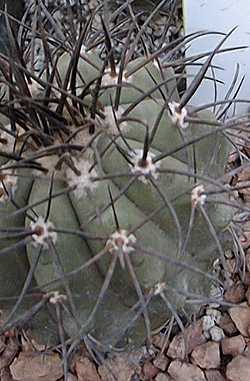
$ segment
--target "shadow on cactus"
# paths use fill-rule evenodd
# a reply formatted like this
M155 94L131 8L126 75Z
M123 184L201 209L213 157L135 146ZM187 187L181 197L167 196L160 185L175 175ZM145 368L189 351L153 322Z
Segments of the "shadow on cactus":
M213 58L230 34L224 36L215 50L208 55L197 76L180 99L176 88L179 77L169 65L161 65L156 54L127 62L130 39L129 33L119 65L113 59L112 40L103 22L103 31L107 53L103 62L96 52L83 47L91 24L90 20L72 51L53 49L42 40L46 54L46 70L39 76L27 66L10 30L11 55L15 60L2 57L3 96L0 104L1 118L1 172L0 202L1 212L0 271L2 308L7 311L1 332L15 326L32 326L34 335L44 340L45 335L50 343L71 344L70 351L83 339L87 339L107 350L115 346L138 345L146 339L151 340L152 332L173 316L181 326L180 310L189 314L198 311L197 304L208 303L211 284L223 285L224 281L212 273L213 260L219 256L223 265L224 259L224 248L228 241L228 230L235 209L242 207L230 198L230 188L224 175L227 156L231 148L231 135L241 127L237 120L220 121L206 106L198 111L187 104L205 76ZM182 39L182 44L203 34L198 33Z

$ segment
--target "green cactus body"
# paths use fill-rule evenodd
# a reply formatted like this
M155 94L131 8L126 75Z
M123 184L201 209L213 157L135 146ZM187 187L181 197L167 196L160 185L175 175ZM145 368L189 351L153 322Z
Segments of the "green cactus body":
M173 99L178 100L178 94L176 88L176 81L173 69L171 68L164 69L161 74L156 64L151 61L145 65L145 58L139 58L125 65L121 81L121 85L120 104L130 104L138 99L146 93L150 91L149 96L155 98L161 98L170 94ZM77 67L76 86L77 95L80 95L82 90L89 84L100 77L103 63L95 53L83 53L79 59ZM106 68L102 77L101 89L99 95L99 100L103 106L109 105L115 101L115 97L118 81L119 68L116 68L116 73L112 73L110 68ZM57 65L61 83L65 80L67 69L69 65L71 57L69 53L63 53L60 57ZM91 102L92 97L85 97L85 103ZM159 91L156 88L158 84L162 84Z
M225 144L225 138L221 132L213 133L213 130L219 127L219 124L211 111L205 110L201 111L192 118L197 119L197 123L190 123L187 129L181 129L174 125L170 117L167 108L163 113L157 131L154 136L151 146L161 152L174 152L172 156L183 162L189 163L191 167L194 167L194 159L197 171L211 177L216 178L222 174L221 170L226 164L226 159L229 153L230 144ZM146 100L141 102L127 115L126 110L126 106L121 105L119 109L119 114L118 118L125 112L126 116L137 120L146 122L151 133L158 116L162 112L163 103L159 100ZM142 142L145 136L145 125L131 121L129 122L130 128L126 129L126 121L124 121L123 137ZM211 133L211 134L197 142L175 152L174 149L179 148L186 142L190 142L204 135ZM123 127L123 122L120 126Z
M12 215L17 209L26 206L32 182L27 170L23 170L19 171L11 169L11 165L15 163L8 162L8 155L13 153L15 142L15 137L8 132L10 128L9 120L6 116L1 114L0 119L0 164L1 168L0 175L0 229L5 229L5 232L0 232L0 250L6 249L11 246L16 245L21 238L15 238L12 231L12 237L8 237L8 228L23 229L26 214ZM27 275L29 267L26 255L25 244L21 247L15 247L10 252L6 252L1 258L0 275L0 297L7 298L14 296L18 296L21 290ZM15 203L11 201L12 197Z
M90 332L105 344L115 344L123 328L127 326L135 314L130 308L137 302L137 296L126 269L122 269L119 263L117 263L111 285L93 320L87 325L83 333ZM107 252L105 259L90 267L76 275L68 282L76 308L76 319L66 316L64 322L65 328L70 336L78 334L77 320L80 325L85 325L91 312L94 307L96 298L103 282L112 257L111 253ZM76 270L95 254L104 248L105 242L89 241L87 246L84 240L74 236L65 236L65 240L60 238L61 234L59 234L55 246L65 273ZM149 290L161 279L171 279L176 269L163 265L161 259L146 257L136 257L136 253L132 253L131 258L138 278L143 287ZM81 211L82 206L80 201L74 203L74 210L67 197L58 197L58 201L52 202L50 222L56 227L75 229L79 229L81 220L85 220L84 215ZM51 287L43 287L43 285L61 276L55 260L46 248L42 253L35 275L36 281L43 290L58 290L65 291L61 281ZM176 253L176 245L150 220L138 233L137 239L141 239L143 245L153 249L157 248L158 252L163 252L166 246ZM145 217L142 212L125 197L121 197L118 204L125 212L120 220L122 226L133 227L135 223L140 223ZM109 236L115 231L111 207L102 215L102 222L98 222L98 235ZM42 198L48 190L48 182L39 181L32 187L29 203L35 202ZM132 340L133 345L142 341L146 334L143 319L140 318L133 333ZM152 310L152 321L155 328L166 319L165 313L159 318L157 306L160 305L162 311L163 305L157 301ZM34 262L40 248L30 243L27 248L28 257L31 264ZM36 206L35 210L40 216L45 214L46 205L43 203L42 210ZM151 234L157 235L157 243L152 246ZM104 189L104 202L108 204L108 198ZM92 232L96 232L96 226L93 222ZM59 184L56 184L55 191L59 190ZM115 196L115 186L112 186L112 191ZM80 220L73 214L77 211ZM103 192L101 185L99 192ZM176 299L174 304L178 305ZM90 233L92 229L87 229Z
M115 252L121 262L116 264L110 285L110 295L117 295L117 299L118 312L123 311L125 316L131 318L130 309L139 299L130 273L126 264L121 264L124 260L123 255L129 255L137 279L143 292L148 292L161 282L170 286L168 298L177 310L185 301L181 296L177 297L172 288L176 287L190 292L201 293L207 290L208 282L200 275L194 275L191 270L184 270L182 266L168 265L168 258L192 265L206 272L210 266L216 252L216 244L201 213L196 209L194 224L185 253L181 253L178 243L178 231L172 212L166 204L170 203L175 212L184 236L187 234L191 210L191 192L196 185L193 178L187 175L191 164L170 155L161 159L156 167L156 172L149 172L149 179L142 175L136 178L136 162L132 156L138 151L142 155L144 143L143 131L135 133L136 126L127 122L123 137L111 134L103 134L95 144L95 148L100 154L100 163L89 172L93 158L77 157L73 159L75 166L82 174L78 176L68 167L65 175L70 186L76 185L76 189L70 192L67 201L60 197L51 200L50 221L58 228L67 227L80 229L89 234L106 237L106 240L87 239L87 246L83 240L76 237L61 239L59 234L56 246L65 273L78 268L92 256L106 249L106 254L96 263L97 269L93 267L90 277L84 279L84 272L70 282L70 289L77 294L84 292L96 292L102 285ZM224 230L232 217L232 210L219 203L209 203L204 206L217 234ZM48 282L61 276L55 269L55 260L45 250L44 257L39 263L35 275L38 283L41 287ZM169 316L164 305L156 299L149 308L152 323L154 327L159 325ZM160 131L153 141L147 158L157 158L163 151L156 146L158 141L163 142L164 133ZM98 323L99 333L103 338L105 319L101 324L99 313L109 316L110 306L107 301L95 316ZM178 137L177 128L167 117L159 128L174 132L177 147L182 141L182 137ZM41 181L32 189L30 203L37 201L46 193ZM80 320L83 325L86 320L88 307L93 307L92 301L87 302L84 296L84 304L77 307L81 315ZM119 253L119 242L124 239L123 233L128 240L126 253ZM108 189L111 193L120 228L116 226ZM34 246L29 244L28 255L31 262L34 255ZM46 204L40 209L36 209L38 215L45 215ZM145 330L143 320L138 331L144 338ZM114 343L116 338L108 331L108 341ZM196 166L200 168L207 160L202 156L202 162ZM101 180L102 176L111 176L111 179ZM125 154L134 165L128 164ZM138 245L142 250L133 248L133 244ZM147 250L152 255L145 255L143 249ZM74 216L75 223L71 221L70 215ZM225 162L220 163L222 172ZM150 106L146 101L145 105L148 110ZM117 310L112 309L115 317ZM157 169L164 173L157 174ZM129 187L128 182L134 180ZM61 205L66 209L63 213ZM202 150L202 145L196 148ZM205 154L211 154L206 149ZM73 334L71 328L68 333ZM115 138L115 143L110 144ZM48 190L48 184L44 185ZM91 180L92 176L96 181Z
M98 263L80 272L68 280L66 278L65 283L58 282L51 287L42 287L48 283L59 278L65 273L76 270L91 258L92 250L82 237L75 236L71 236L61 233L56 233L58 236L55 243L55 250L58 255L58 260L52 255L50 249L43 248L35 274L36 281L43 291L58 290L65 291L65 284L70 287L73 299L76 308L74 317L66 315L64 322L67 331L70 336L76 335L79 331L79 327L86 324L86 329L82 331L82 334L90 332L108 344L114 344L116 338L119 333L121 328L127 325L133 316L129 309L121 299L118 291L109 290L106 294L97 314L95 314L94 319L88 322L88 318L95 304L96 298L101 288L104 277L99 268ZM80 222L71 203L70 199L66 194L53 200L51 205L50 216L50 222L56 228L73 229L80 230ZM33 203L39 201L48 193L49 187L49 182L45 179L40 179L39 181L35 181L30 194L29 203ZM33 265L41 248L38 244L37 247L33 241L27 247L27 252L30 263ZM47 207L47 203L43 203L33 209L40 216L45 216ZM54 187L54 192L58 192L65 187L65 183L60 180L56 180ZM26 218L26 225L30 227L30 220ZM102 234L105 229L100 229L97 234ZM124 277L123 290L125 283Z
M176 198L175 207L183 211L180 221L184 221L183 226L187 224L190 208L189 194L195 183L192 176L182 175L177 175L171 172L178 171L186 173L190 170L194 174L203 175L209 178L217 178L222 175L226 164L226 159L230 149L230 145L220 131L212 134L213 128L219 128L213 113L209 111L200 112L196 117L197 121L201 120L200 123L190 124L183 130L174 125L167 111L165 111L150 145L152 153L157 156L163 152L174 152L158 162L159 168L172 171L161 176L159 180L159 187L170 201ZM105 174L129 173L129 165L118 149L122 149L130 160L134 150L143 150L143 145L145 138L145 123L125 121L120 124L123 137L112 137L117 143L110 146L110 136L99 140L99 152L104 153L102 157L102 167ZM158 192L150 186L145 186L142 182L136 181L136 187L130 187L127 193L134 203L150 214L161 203ZM159 103L149 100L141 103L128 114L128 118L146 122L148 127L149 136L162 107ZM214 211L217 227L220 229L226 226L228 220L232 214L231 210L215 203L209 207ZM156 220L164 230L168 229L172 222L165 216L157 215ZM114 182L120 189L125 186L128 181L127 177L115 177ZM197 142L175 152L175 149L180 147L185 143L197 139L211 132L211 134L203 138ZM182 209L185 203L188 209ZM216 214L221 209L225 212ZM213 125L206 125L206 122Z
M0 250L10 247L13 245L17 244L20 238L11 238L7 237L8 233L7 229L10 228L23 229L25 221L25 214L20 214L11 216L17 209L26 206L32 183L32 179L28 175L26 170L20 171L13 175L12 169L4 171L1 171L0 200L0 229L6 229L6 233L0 233ZM0 276L0 297L18 296L21 290L27 275L29 268L26 253L25 244L20 247L15 247L1 257ZM12 196L15 201L15 203L7 199L5 189L14 194Z
M139 241L143 247L152 247L159 252L164 252L166 247L170 248L166 255L174 258L177 254L178 233L171 212L166 206L166 200L172 204L184 233L187 233L191 209L191 201L190 194L195 185L193 178L186 176L191 165L170 156L159 161L159 168L167 172L154 179L154 181L165 198L165 206L159 191L149 182L145 183L137 179L133 184L126 188L131 174L131 168L124 156L127 156L133 162L133 152L143 151L143 132L139 134L137 130L141 127L139 123L130 127L124 127L124 137L115 137L116 144L110 145L110 137L104 137L98 141L98 151L101 156L101 164L103 175L110 176L128 173L128 176L113 176L112 188L115 200L117 194L121 193L122 189L126 190L114 205L122 228L130 231L148 216L158 209L158 212L150 218L150 228L147 224L136 233L140 236ZM97 187L92 196L92 205L83 198L79 200L71 199L84 229L97 232L103 226L110 235L115 228L111 207L107 208L109 202L102 188ZM206 253L213 250L216 246L211 238L208 227L201 214L197 212L195 222L190 239L189 252L184 259L192 261L199 251L199 259L196 258L196 264L200 261L206 268L211 257ZM207 212L216 231L221 231L226 227L232 216L232 210L219 203L210 203L207 208ZM182 142L176 131L177 127L170 123L167 117L158 129L165 129L159 132L160 137L154 139L150 153L156 156L161 153L160 148L156 151L158 141L161 148L171 135L175 137L171 141L173 150L175 146L174 141L177 141L176 146ZM152 287L153 283L164 279L165 274L161 265L159 265L160 270L151 280L151 284L146 284L149 278L140 261L138 261L138 270L141 265L140 283L146 287ZM202 168L207 161L202 155L202 161L196 165ZM197 146L197 150L200 156L205 142ZM146 115L148 110L152 110L146 101L144 110ZM225 158L216 164L224 168ZM229 150L224 139L223 151ZM123 277L119 274L117 278L117 285ZM131 116L139 119L139 115L135 112ZM165 237L166 241L158 241L159 237ZM184 173L184 175L172 173L175 171ZM210 155L211 151L207 150L203 153ZM105 263L103 263L103 273L106 269ZM214 119L212 114L206 113L210 116ZM138 216L140 221L135 221ZM123 142L126 136L126 144ZM157 236L157 242L153 239ZM211 247L207 244L211 241ZM120 154L123 149L124 155ZM127 150L129 145L131 151ZM95 253L97 248L93 247ZM95 211L99 209L99 214ZM137 256L132 254L132 258ZM156 264L153 268L158 268ZM125 201L121 202L124 197ZM148 266L146 261L145 266Z
M33 266L39 258L34 274L36 282L43 291L57 291L66 293L71 312L63 314L63 321L68 335L75 336L90 333L106 344L115 344L134 318L138 316L135 332L132 336L132 344L141 343L146 335L147 318L139 311L138 304L145 313L146 297L153 296L147 308L152 327L157 328L173 314L160 297L162 287L167 290L168 303L176 310L185 305L185 298L178 290L200 294L207 293L209 281L200 274L192 271L191 266L207 272L219 250L202 212L209 218L215 232L219 235L230 222L233 210L223 204L224 194L215 197L215 202L207 201L206 190L213 189L218 190L220 186L205 179L222 177L229 146L221 131L211 132L220 126L211 112L203 111L194 116L199 123L188 123L177 110L176 80L170 68L162 74L151 61L129 77L129 73L144 61L140 59L127 64L123 80L126 84L121 91L118 110L114 109L116 79L104 74L98 100L103 106L102 111L105 116L104 126L97 138L90 144L79 135L73 140L87 150L79 153L67 153L70 165L63 164L60 171L56 172L54 162L60 159L60 155L46 159L48 173L55 173L51 197L49 176L31 176L31 182L21 185L20 192L27 198L17 205L33 205L31 214L13 222L13 226L21 226L32 234L26 248L29 262ZM99 77L103 63L93 53L85 54L86 59L79 61L76 87L78 96L85 86ZM58 73L63 84L70 59L69 54L64 54L58 60ZM91 92L85 99L87 113L92 101ZM96 256L100 258L80 271L78 270ZM194 222L190 231L190 220L194 209ZM157 118L161 115L158 129L154 129ZM107 285L105 295L101 295L103 285ZM149 92L160 84L161 89ZM74 276L64 276L75 270ZM116 114L117 124L112 113ZM112 268L113 273L107 278ZM166 79L166 87L162 83Z

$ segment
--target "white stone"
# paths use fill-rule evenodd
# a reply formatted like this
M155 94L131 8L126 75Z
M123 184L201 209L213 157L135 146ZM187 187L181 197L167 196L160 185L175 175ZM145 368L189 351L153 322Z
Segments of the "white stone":
M213 327L209 330L209 331L211 338L213 341L220 342L225 336L224 332L223 331L220 327L215 326Z

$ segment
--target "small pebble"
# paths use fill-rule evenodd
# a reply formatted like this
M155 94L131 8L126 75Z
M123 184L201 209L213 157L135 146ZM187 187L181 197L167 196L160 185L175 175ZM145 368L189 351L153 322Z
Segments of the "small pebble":
M223 331L220 327L215 326L213 327L209 330L210 335L212 340L216 342L220 342L225 336L225 335Z

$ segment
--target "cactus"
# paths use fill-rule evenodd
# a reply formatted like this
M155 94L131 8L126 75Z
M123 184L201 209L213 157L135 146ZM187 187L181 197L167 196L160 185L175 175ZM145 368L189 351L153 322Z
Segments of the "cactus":
M209 272L217 255L223 260L224 234L233 216L233 208L229 201L227 188L220 179L223 175L230 145L225 133L226 126L209 110L196 111L186 105L193 90L188 89L181 99L178 95L176 77L172 68L163 69L159 63L147 56L128 63L124 60L119 70L112 60L112 51L108 52L109 62L103 63L95 52L79 49L80 43L73 55L64 52L54 59L51 72L33 80L39 84L39 89L29 86L32 78L23 72L21 61L15 65L16 99L14 114L9 116L16 129L11 128L3 116L1 139L1 186L0 202L1 222L0 259L2 275L0 279L1 297L20 296L3 328L22 322L24 318L23 311L14 315L18 307L28 308L26 300L29 294L30 317L48 303L50 311L55 304L54 316L63 326L73 348L80 339L91 336L107 347L123 343L123 339L134 345L140 343L172 315L177 318L179 309L189 306L185 302L193 296L208 295L211 279L216 280ZM192 86L197 87L213 57L214 51L208 58ZM30 298L39 291L43 296L39 303L31 305ZM6 115L7 98L2 100L0 111ZM43 309L43 319L50 325L50 317ZM27 100L19 96L24 88L27 93ZM104 28L107 46L109 40ZM62 341L62 333L59 328L59 336ZM17 268L19 261L22 268Z
M1 13L5 10L5 6L8 13L17 20L21 20L22 17L24 12L24 4L23 0L18 0L14 2L11 0L1 0L0 3L0 12L1 10L0 19L0 31L1 35L0 44L0 52L2 53L6 53L9 45L7 28L6 25L5 17L4 13ZM18 25L16 21L11 20L10 23L16 34L18 30Z

